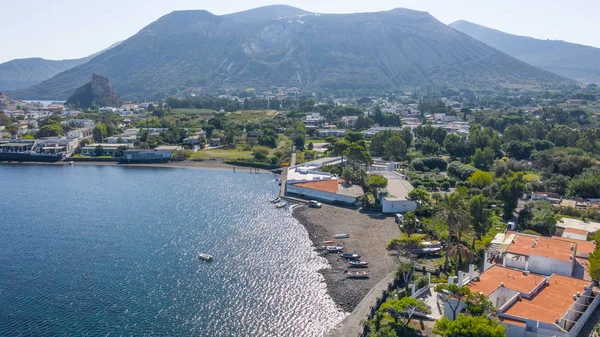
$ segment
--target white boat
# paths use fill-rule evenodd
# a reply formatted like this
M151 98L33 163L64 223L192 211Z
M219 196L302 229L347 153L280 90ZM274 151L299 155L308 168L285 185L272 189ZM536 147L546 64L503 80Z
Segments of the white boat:
M68 164L69 165L73 165L73 161L69 161Z
M286 204L285 202L281 202L277 204L274 206L277 208L283 208L287 205Z
M369 276L369 272L365 271L351 271L347 273L350 278L368 278Z
M334 238L339 239L345 238L349 238L349 234L345 233L343 234L338 234L334 235Z
M198 254L199 259L205 261L209 262L213 261L213 257L211 256L212 255L201 253Z
M270 201L272 203L278 203L280 201L280 197L278 197Z
M327 246L326 249L328 252L338 252L342 251L344 247L342 246Z

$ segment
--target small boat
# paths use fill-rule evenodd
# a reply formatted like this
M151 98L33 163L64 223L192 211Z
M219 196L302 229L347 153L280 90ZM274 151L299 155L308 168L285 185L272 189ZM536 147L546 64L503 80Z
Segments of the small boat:
M73 165L73 161L69 161L68 164L69 165Z
M348 259L356 259L360 258L360 255L357 254L343 253L339 255L342 257Z
M277 203L281 200L280 197L278 197L270 201L272 203Z
M349 234L337 234L333 236L335 237L333 238L340 239L345 238L349 238Z
M212 255L201 253L198 254L199 259L205 261L209 262L213 261L213 257L211 256Z
M348 274L349 277L352 278L368 278L369 272L365 271L349 271Z
M334 241L330 240L328 241L323 241L322 244L327 245L331 245L335 243Z
M338 252L342 251L344 247L342 246L327 246L326 249L328 252Z
M351 267L365 267L369 264L368 263L367 261L352 259L348 260L348 261Z
M274 206L277 208L282 208L286 207L286 203L285 202L281 202L277 204Z

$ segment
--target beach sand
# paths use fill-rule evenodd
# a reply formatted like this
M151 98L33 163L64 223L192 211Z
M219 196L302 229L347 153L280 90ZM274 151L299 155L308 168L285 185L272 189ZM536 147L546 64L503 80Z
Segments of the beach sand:
M353 253L361 255L361 259L369 262L369 268L348 268L348 262L336 254L322 252L331 265L331 269L326 269L321 271L326 281L329 292L336 304L340 306L345 312L351 312L369 291L374 286L391 272L397 268L395 258L389 254L385 247L393 238L399 237L399 229L393 218L379 214L368 214L352 209L323 205L320 209L303 206L297 206L293 212L294 217L305 226L315 247L321 247L323 241L333 240L345 247L344 253ZM369 279L348 279L345 273L348 270L364 270L370 273ZM347 239L334 239L334 234L347 233L351 236Z

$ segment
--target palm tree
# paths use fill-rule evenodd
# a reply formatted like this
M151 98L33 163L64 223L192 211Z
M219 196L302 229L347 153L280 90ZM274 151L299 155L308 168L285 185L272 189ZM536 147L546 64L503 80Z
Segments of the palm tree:
M451 243L451 239L457 228L464 228L465 224L470 223L466 205L462 196L457 193L453 193L449 195L445 195L443 199L436 205L435 215L435 219L440 222L445 223L448 227L448 231L449 235L446 250L446 254L444 268L447 271L449 263ZM463 230L461 229L461 236Z
M455 273L458 275L459 268L463 261L470 262L474 261L474 257L469 247L468 247L459 241L459 242L451 247L449 253L452 258L456 263Z
M408 212L404 217L402 220L402 228L410 239L411 235L417 231L419 223L419 221L413 212Z

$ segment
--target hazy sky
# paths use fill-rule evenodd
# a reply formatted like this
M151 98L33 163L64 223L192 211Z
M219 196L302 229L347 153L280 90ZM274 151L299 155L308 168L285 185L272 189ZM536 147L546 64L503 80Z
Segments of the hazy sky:
M600 26L597 17L600 12L600 0L579 0L575 1L553 0L370 0L282 0L278 1L260 0L100 0L0 0L0 29L3 39L3 47L0 51L0 63L16 58L37 57L52 59L79 58L96 52L120 40L126 39L154 20L174 10L189 9L205 9L215 14L224 14L271 4L286 4L314 12L333 13L369 12L393 9L399 7L427 11L446 24L462 19L511 33L545 39L556 39L600 47Z

